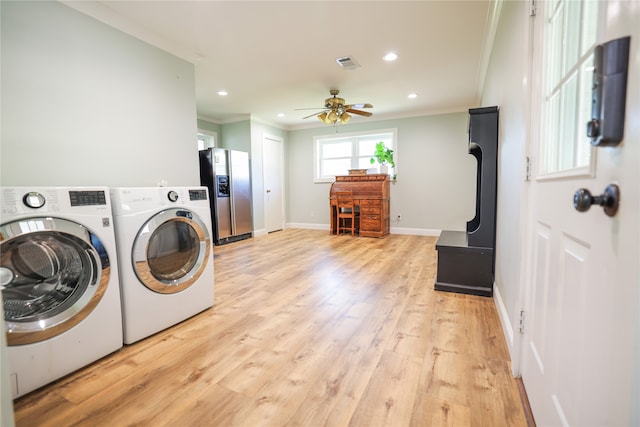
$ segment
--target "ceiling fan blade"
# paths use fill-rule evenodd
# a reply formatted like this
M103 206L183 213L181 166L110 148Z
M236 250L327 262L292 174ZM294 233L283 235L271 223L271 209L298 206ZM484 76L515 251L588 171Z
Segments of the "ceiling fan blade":
M316 112L307 116L306 116L301 119L305 119L310 117L315 116L322 113L325 110L321 110L323 111Z
M369 117L373 115L371 114L373 113L364 111L356 110L350 108L345 110L348 111L346 112L353 114Z
M344 107L348 109L351 108L373 108L373 105L368 103L363 103L361 104L353 104L345 105Z
M310 107L308 108L298 108L293 110L295 111L304 110L308 110L312 109L316 110L320 108L325 108L323 107Z

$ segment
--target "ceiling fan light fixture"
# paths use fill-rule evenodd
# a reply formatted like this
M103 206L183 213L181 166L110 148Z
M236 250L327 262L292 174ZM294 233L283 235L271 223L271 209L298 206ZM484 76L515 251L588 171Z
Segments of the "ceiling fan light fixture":
M351 118L351 117L347 112L343 112L340 116L341 125L342 124L346 124Z
M373 113L361 110L358 108L371 108L374 106L368 103L354 104L346 104L344 99L336 97L341 92L337 89L331 89L330 91L331 97L326 99L323 107L323 111L313 113L302 118L306 119L314 116L323 123L335 126L339 119L340 124L345 124L350 121L354 114L366 117L370 117Z

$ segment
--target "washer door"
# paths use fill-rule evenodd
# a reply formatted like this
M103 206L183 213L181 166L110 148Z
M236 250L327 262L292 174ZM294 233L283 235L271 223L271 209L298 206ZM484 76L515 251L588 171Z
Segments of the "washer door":
M12 221L0 226L0 280L7 333L8 345L21 345L42 341L65 332L83 320L96 306L107 289L110 275L110 264L106 250L98 237L84 226L65 219L46 217Z
M189 210L181 209L168 209L155 215L145 223L137 235L133 246L132 259L134 271L141 282L148 288L159 293L169 294L179 292L189 287L200 277L206 266L211 249L209 233L205 225L198 216Z

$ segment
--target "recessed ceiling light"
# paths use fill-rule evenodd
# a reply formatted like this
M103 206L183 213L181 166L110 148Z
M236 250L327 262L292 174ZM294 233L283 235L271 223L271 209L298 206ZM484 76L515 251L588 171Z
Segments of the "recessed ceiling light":
M228 94L228 92L224 90L221 90L216 93L220 96L227 96Z
M398 58L398 56L397 54L393 52L388 52L383 58L384 61L389 61L387 62L394 61Z
M410 93L408 96L409 99L413 99L417 98L418 94L417 96L417 93Z
M277 116L280 117L285 117L285 114L283 113L278 113Z

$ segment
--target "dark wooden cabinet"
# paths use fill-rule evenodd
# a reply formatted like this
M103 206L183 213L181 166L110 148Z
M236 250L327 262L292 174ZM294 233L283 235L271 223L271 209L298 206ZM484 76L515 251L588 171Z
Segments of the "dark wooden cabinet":
M335 182L331 185L330 198L331 233L335 234L336 228L335 193L339 191L351 191L354 198L354 204L358 207L360 214L359 235L365 237L384 237L389 234L390 224L390 185L389 174L368 174L366 175L357 175L337 176Z
M498 107L488 107L469 110L469 153L477 159L476 198L475 217L466 223L466 231L442 231L436 245L438 253L438 265L435 289L439 290L486 296L492 296L494 279L497 182L498 128Z

